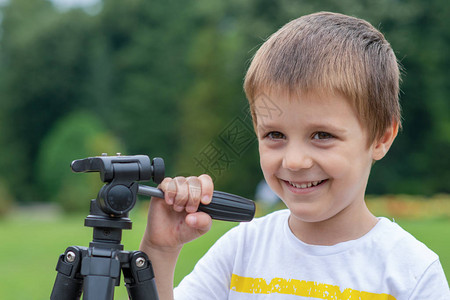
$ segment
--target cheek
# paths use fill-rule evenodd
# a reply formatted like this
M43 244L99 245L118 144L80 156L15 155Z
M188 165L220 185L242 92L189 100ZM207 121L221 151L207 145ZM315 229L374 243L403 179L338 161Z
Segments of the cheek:
M360 181L365 179L370 171L371 161L369 157L359 155L353 151L346 151L339 154L329 155L326 159L328 163L322 164L325 166L327 174L329 174L333 179L340 180L343 185L346 182L351 182L356 183Z
M318 164L331 178L336 179L344 178L354 166L354 162L350 159L344 155L335 153L326 153L328 154L320 157L320 163L318 160Z
M264 156L260 156L260 166L263 173L266 178L268 174L271 173L273 168L271 162L270 164L270 160L265 158Z
M277 162L277 158L276 153L273 152L268 149L261 146L259 148L260 164L261 168L264 173L268 172L273 171L276 166Z

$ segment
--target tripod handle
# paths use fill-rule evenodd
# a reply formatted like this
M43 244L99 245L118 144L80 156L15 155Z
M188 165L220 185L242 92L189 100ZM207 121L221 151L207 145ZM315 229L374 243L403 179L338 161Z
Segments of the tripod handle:
M198 211L202 211L210 215L213 219L226 221L239 222L245 222L250 221L253 219L255 212L255 203L251 200L232 194L219 191L214 191L211 203L207 205L201 204L199 206ZM160 198L164 198L164 192L160 189L143 185L139 185L138 194L157 197Z

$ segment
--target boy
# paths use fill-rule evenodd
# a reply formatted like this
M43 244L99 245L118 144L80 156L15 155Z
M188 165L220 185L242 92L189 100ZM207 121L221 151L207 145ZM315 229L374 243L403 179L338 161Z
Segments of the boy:
M401 120L398 99L399 70L394 53L382 34L365 21L335 13L317 13L291 21L268 39L255 54L246 76L244 86L249 101L259 145L260 161L265 180L289 208L236 227L219 239L175 290L176 299L416 299L450 299L448 284L437 255L390 220L373 216L363 200L371 165L385 156L396 136ZM196 210L199 203L209 204L214 185L208 175L196 177L165 179L159 187L165 191L165 199L151 199L148 224L140 249L147 253L153 264L160 299L172 299L173 276L177 257L183 244L208 231L211 225L209 216ZM265 101L271 101L279 108L280 114L262 114Z

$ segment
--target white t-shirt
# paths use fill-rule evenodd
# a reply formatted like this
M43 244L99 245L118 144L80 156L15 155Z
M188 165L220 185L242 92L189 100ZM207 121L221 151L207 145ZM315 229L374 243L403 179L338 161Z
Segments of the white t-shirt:
M373 229L361 238L329 246L321 246L305 244L294 236L288 225L289 210L281 210L248 223L242 223L221 237L197 264L192 273L185 277L175 291L175 299L197 299L202 300L221 299L320 299L339 300L343 299L376 300L450 300L449 287L437 255L395 223L385 218L381 218Z

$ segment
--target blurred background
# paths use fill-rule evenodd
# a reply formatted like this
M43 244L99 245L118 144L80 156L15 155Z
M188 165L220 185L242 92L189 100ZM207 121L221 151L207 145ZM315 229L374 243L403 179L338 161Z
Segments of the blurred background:
M250 59L266 38L287 22L302 15L323 10L343 13L366 19L381 31L391 43L404 70L401 97L404 122L402 131L385 159L374 165L368 189L370 207L378 214L398 219L424 239L439 240L440 245L431 248L450 260L450 196L450 103L450 2L446 0L394 0L372 1L348 0L125 0L0 0L0 238L0 291L10 289L7 299L47 299L51 289L57 257L68 245L89 243L91 232L83 227L83 218L87 215L89 198L94 198L102 184L97 174L73 174L69 167L72 160L106 153L141 154L165 158L167 176L207 173L213 177L217 188L253 199L257 184L261 181L256 142L242 85ZM145 226L145 200L135 212L139 229ZM129 238L130 249L138 247L141 231L133 230L135 236ZM40 285L34 279L45 269L48 278ZM35 251L29 254L31 245L41 247L42 257Z

